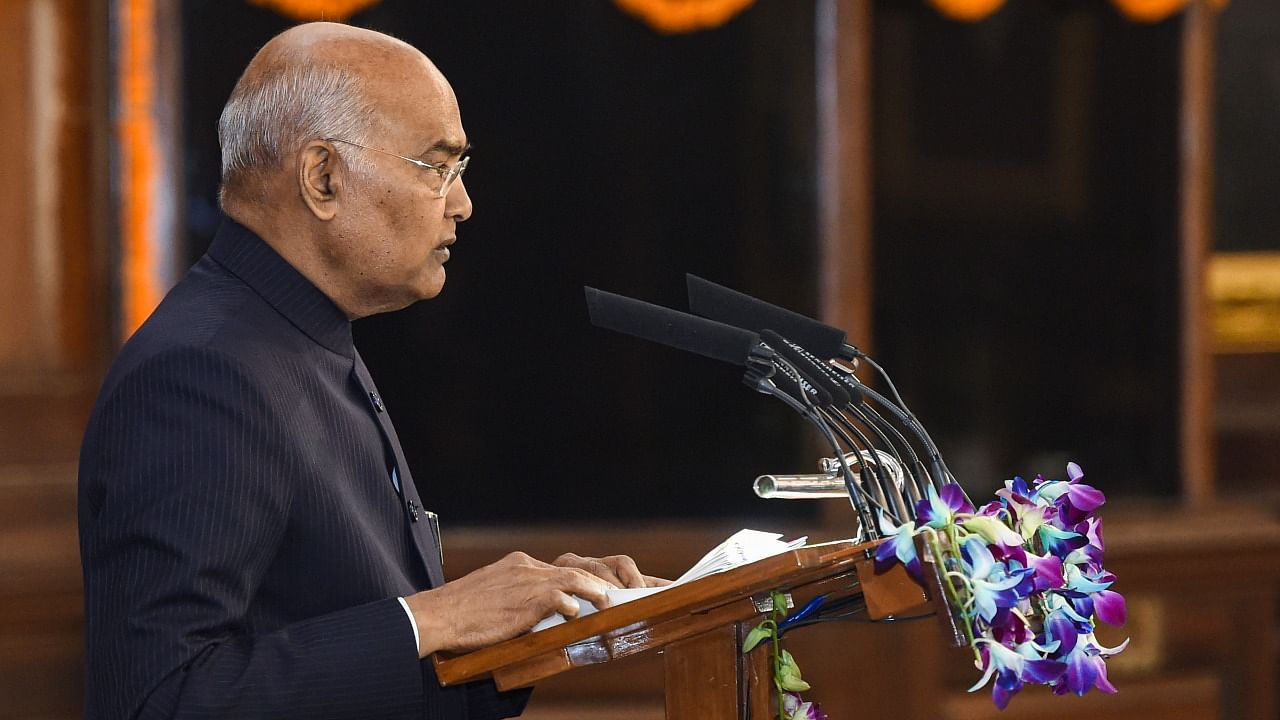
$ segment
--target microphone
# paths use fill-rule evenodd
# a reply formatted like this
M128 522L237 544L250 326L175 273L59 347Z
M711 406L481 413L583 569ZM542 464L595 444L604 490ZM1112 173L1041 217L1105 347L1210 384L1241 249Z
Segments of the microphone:
M776 354L753 332L646 302L585 286L589 317L593 325L732 364L750 368L744 381L752 388L765 394L784 393L781 399L802 415L809 415L808 406L829 406L832 401L831 392L814 384L789 365L775 362Z
M936 454L936 449L913 417L907 414L874 391L859 382L852 374L839 372L830 364L821 361L803 347L779 335L771 329L761 331L761 337L780 355L799 370L814 378L814 382L825 388L827 384L847 389L846 395L851 398L850 408L865 422L880 418L878 415L861 413L859 409L866 397L871 397L890 411L914 434L918 437L931 455ZM930 476L921 462L916 458L912 464L914 472L910 473L913 482L908 490L914 502L925 496L925 488L920 484ZM866 424L883 440L888 440L873 421ZM942 472L941 467L935 465L934 472ZM914 451L907 445L909 452L914 456ZM901 508L906 504L894 502ZM905 467L906 462L899 459Z
M584 288L590 321L593 325L739 366L747 366L753 358L772 360L774 353L763 345L755 332L589 287Z
M584 288L590 320L594 325L747 368L743 381L759 392L775 396L798 412L814 425L838 454L842 452L830 426L819 408L831 406L832 399L830 391L816 385L803 373L782 359L752 331L592 288ZM871 539L878 537L877 526L845 462L842 466L850 496L864 533Z
M861 392L848 386L842 386L831 372L822 368L822 363L816 363L803 355L796 345L772 329L765 328L760 331L760 338L783 358L813 385L826 391L838 408L851 404L860 404L863 400Z
M690 309L694 314L756 332L769 328L791 339L825 360L839 357L846 360L856 360L864 355L857 348L847 343L846 332L790 310L774 305L691 274L686 274L686 279Z
M952 478L932 438L900 399L896 404L862 384L852 373L838 371L823 360L838 358L849 360L867 360L893 389L892 382L880 367L857 348L847 343L845 332L802 315L687 273L686 278L691 310L697 314L759 332L769 328L793 340L785 344L800 352L809 351L813 366L822 370L820 374L834 378L837 383L851 389L851 393L869 398L887 409L922 443L928 453L931 472L922 474L940 488ZM923 470L923 463L915 462L916 467ZM794 362L794 356L783 356ZM781 346L773 349L783 353ZM801 363L807 370L809 365Z
M916 418L874 390L861 383L851 372L838 370L835 366L821 361L806 349L766 329L764 334L771 338L769 345L789 362L829 381L848 388L850 395L857 398L856 406L865 398L870 398L893 414L920 441L930 455L936 476L934 481L940 489L948 475L945 471L936 447Z
M791 364L774 362L775 373L768 378L780 390L793 398L799 399L806 407L801 414L808 414L807 406L828 407L834 402L832 395L828 390L810 381L809 376L800 372ZM808 395L809 402L804 402L802 395Z

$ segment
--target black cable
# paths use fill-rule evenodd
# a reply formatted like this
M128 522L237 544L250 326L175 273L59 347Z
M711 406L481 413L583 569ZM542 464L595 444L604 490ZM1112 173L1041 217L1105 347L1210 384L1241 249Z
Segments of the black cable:
M903 484L914 488L915 478L907 464L889 438L861 412L861 408L851 405L849 409L850 413L857 417L861 424L875 434L882 445L889 448L889 454L897 461L905 476ZM892 492L892 504L899 510L902 517L914 520L914 496L912 504L908 504L902 496L901 489L898 485L890 479L886 485L883 471L881 475L882 484ZM879 460L879 456L873 451L872 455L877 467L884 470ZM897 524L902 524L903 520L899 518ZM837 413L847 422L842 413Z
M873 489L877 490L876 499L878 507L892 517L899 526L903 523L902 513L885 492L887 478L884 470L877 461L869 468L865 459L864 452L874 458L873 446L868 438L863 433L838 411L827 408L818 408L818 410L833 428L859 457L859 464L864 481L875 480ZM857 442L850 436L849 431L858 437ZM894 510L886 509L893 504ZM872 474L876 477L867 477Z
M869 417L863 422L872 427L882 428L893 434L899 445L905 449L910 459L910 463L906 462L899 454L895 452L913 480L909 488L913 504L924 498L925 488L928 481L927 472L924 468L914 447L902 433L899 429L878 413L874 407L866 403L850 408L862 415ZM926 476L922 478L916 471L917 466ZM894 448L894 443L890 442L890 446Z
M929 434L919 422L915 415L907 406L889 375L873 358L863 355L862 359L867 361L886 383L898 406L909 418L922 435L932 455L941 466L942 474L941 483L955 482L954 478ZM972 500L961 489L967 500L972 504ZM936 489L941 490L941 485Z
M841 468L851 503L862 527L861 532L869 540L880 539L880 533L868 506L868 501L883 510L885 509L858 486L844 457L844 453L831 430L823 420L808 394L803 392L799 400L782 391L767 376L761 377L750 370L743 379L759 391L776 397L803 415L823 436L835 454ZM778 357L773 361L786 363L784 359Z

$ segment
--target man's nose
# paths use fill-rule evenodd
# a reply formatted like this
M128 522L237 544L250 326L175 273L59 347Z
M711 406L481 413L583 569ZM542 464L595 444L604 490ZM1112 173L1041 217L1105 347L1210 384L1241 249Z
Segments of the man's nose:
M457 222L464 222L472 216L473 206L466 188L464 178L458 178L446 197L446 214Z

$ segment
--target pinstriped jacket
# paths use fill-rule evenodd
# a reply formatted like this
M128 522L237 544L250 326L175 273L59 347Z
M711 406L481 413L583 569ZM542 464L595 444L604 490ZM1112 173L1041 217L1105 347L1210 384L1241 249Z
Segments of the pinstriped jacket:
M226 218L210 248L124 347L105 380L88 425L80 459L78 511L86 606L86 718L497 718L519 713L528 694L499 694L488 681L441 689L428 662L419 662L411 625L397 598L443 582L438 544L388 416L352 340L350 322L332 302L251 231ZM391 469L398 470L403 493L392 485Z

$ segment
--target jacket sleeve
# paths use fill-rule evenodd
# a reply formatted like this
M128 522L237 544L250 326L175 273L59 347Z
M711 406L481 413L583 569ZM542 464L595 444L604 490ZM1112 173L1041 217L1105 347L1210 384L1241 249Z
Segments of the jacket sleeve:
M396 598L379 600L258 634L249 625L245 614L286 530L292 494L290 479L302 460L279 419L281 402L236 361L212 350L187 348L149 358L106 389L91 419L81 457L80 524L86 600L87 718L422 718L424 681L409 622Z

